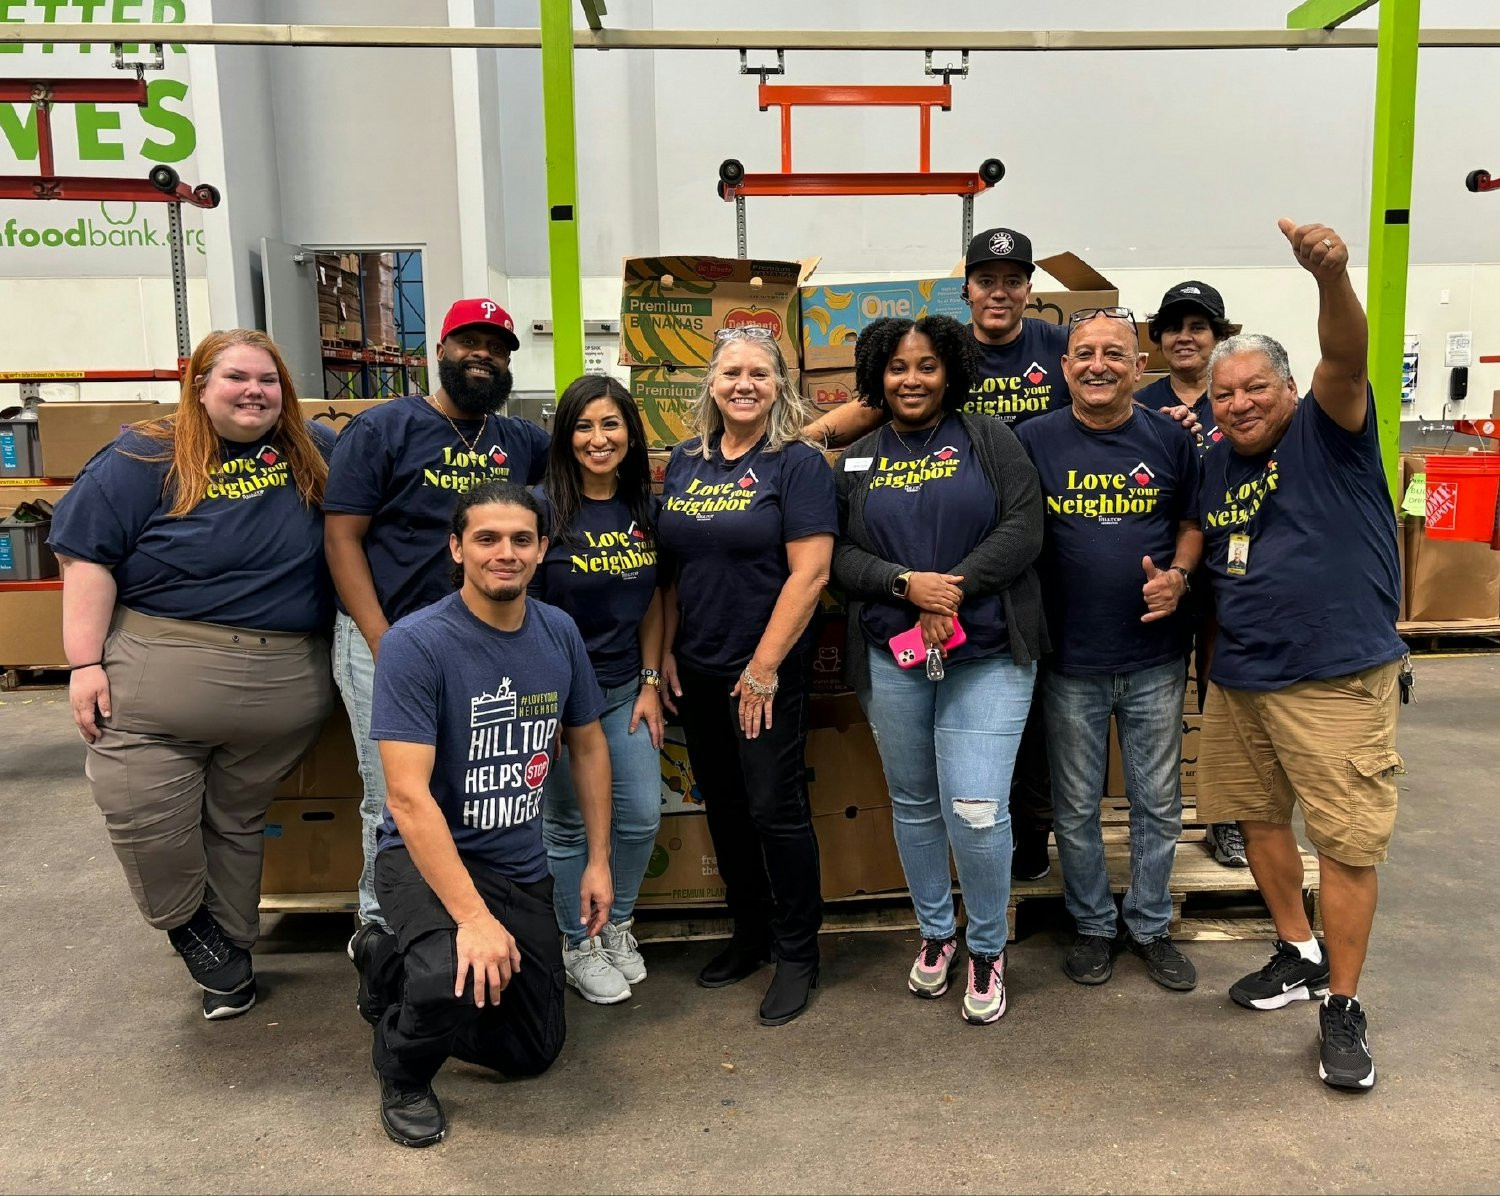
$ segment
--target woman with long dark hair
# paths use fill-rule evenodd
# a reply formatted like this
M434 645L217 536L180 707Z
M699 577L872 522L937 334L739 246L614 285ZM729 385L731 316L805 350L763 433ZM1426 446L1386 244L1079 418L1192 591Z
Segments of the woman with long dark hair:
M531 585L532 595L567 612L578 625L606 702L601 720L610 750L613 783L611 834L614 903L608 920L597 936L587 937L579 904L579 881L588 858L585 826L571 782L566 751L545 786L544 837L555 885L554 898L567 980L587 1000L605 1005L624 1001L648 972L632 932L634 907L659 825L662 718L659 689L663 626L662 597L657 585L655 514L643 425L628 391L614 378L587 374L570 384L560 397L545 479L535 492L543 505L550 545Z
M332 589L322 551L322 498L334 433L303 421L287 367L273 342L262 332L240 329L210 333L188 360L177 413L131 427L91 460L56 510L50 541L62 565L64 634L73 718L88 746L87 774L133 896L146 921L165 932L203 992L203 1016L217 1020L245 1013L257 998L250 951L257 937L265 817L277 786L316 739L333 703L328 644L333 612Z

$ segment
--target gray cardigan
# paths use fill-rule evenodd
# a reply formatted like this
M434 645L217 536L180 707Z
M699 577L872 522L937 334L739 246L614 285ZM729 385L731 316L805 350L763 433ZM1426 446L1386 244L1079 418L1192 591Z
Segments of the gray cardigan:
M1040 584L1033 565L1042 548L1043 504L1037 472L1011 429L998 419L957 414L996 493L996 527L950 572L965 577L960 587L966 597L1001 594L1012 659L1021 666L1038 660L1050 647L1042 609ZM835 468L840 533L832 560L832 583L844 592L848 607L844 679L861 694L869 689L867 645L859 622L863 601L891 596L891 584L908 566L882 559L875 552L864 522L867 471L847 472L847 461L876 455L881 429L876 429L848 447Z

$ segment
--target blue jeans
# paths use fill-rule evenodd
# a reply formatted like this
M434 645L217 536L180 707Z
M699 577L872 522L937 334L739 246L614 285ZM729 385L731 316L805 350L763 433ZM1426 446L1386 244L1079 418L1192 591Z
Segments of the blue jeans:
M945 680L932 683L921 668L902 670L882 645L869 647L871 689L865 706L879 750L892 804L896 843L923 937L942 939L956 934L949 865L950 845L968 916L966 943L971 954L997 955L1006 947L1013 842L1008 806L1012 772L1032 696L1036 666L1017 666L1007 654L948 665Z
M601 720L609 749L612 777L611 852L614 900L609 919L618 925L632 917L643 877L653 850L660 819L661 775L658 749L653 746L644 720L631 735L628 725L640 685L635 681L605 691L605 708ZM583 943L585 936L580 920L580 884L587 861L587 842L583 819L572 783L568 754L564 748L545 784L543 834L554 884L553 902L558 928L572 947Z
M1109 722L1112 712L1118 726L1126 790L1130 805L1130 884L1122 903L1124 923L1135 940L1143 942L1166 934L1171 915L1170 880L1181 823L1182 804L1179 769L1186 674L1184 661L1180 660L1123 674L1067 675L1048 669L1042 684L1048 727L1055 831L1063 877L1065 902L1079 933L1111 937L1116 934L1116 911L1107 874L1099 808L1105 785Z
M378 746L369 738L374 678L374 661L367 644L351 617L339 612L335 623L333 661L334 678L349 717L363 789L360 805L362 829L363 864L358 887L360 921L386 924L375 890L374 871L377 832L384 813L387 788Z

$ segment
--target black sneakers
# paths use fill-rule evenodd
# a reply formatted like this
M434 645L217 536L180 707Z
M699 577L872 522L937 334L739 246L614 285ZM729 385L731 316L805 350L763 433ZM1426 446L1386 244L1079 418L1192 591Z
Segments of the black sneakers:
M1330 994L1319 1009L1320 1034L1320 1078L1330 1086L1367 1091L1375 1085L1376 1072L1368 1042L1367 1020L1358 999Z
M1205 847L1217 862L1228 867L1249 868L1249 863L1243 836L1237 822L1229 822L1209 825L1206 829L1204 842Z
M346 953L357 969L359 976L356 1006L363 1019L373 1026L378 1023L391 1002L388 995L375 992L371 980L374 969L374 951L381 945L379 940L391 934L388 928L377 922L371 921L362 924L348 942Z
M1114 942L1111 937L1087 934L1078 934L1063 962L1063 969L1069 978L1080 984L1093 985L1103 984L1111 978L1113 966Z
M1172 943L1168 935L1162 935L1145 942L1138 941L1127 931L1122 931L1121 938L1125 947L1144 961L1148 976L1161 986L1174 991L1189 991L1196 987L1197 976L1195 967Z
M234 993L224 994L205 991L202 998L203 1016L209 1020L223 1020L239 1016L249 1011L255 1005L257 994L255 979L252 977L245 985Z
M221 995L237 993L254 979L250 952L227 941L219 925L205 906L201 906L190 921L167 932L172 946L183 958L194 981L207 992Z
M1015 829L1013 840L1012 879L1020 881L1040 880L1050 872L1050 862L1047 848L1049 831L1045 828Z
M381 1093L381 1121L387 1135L395 1142L406 1147L419 1148L437 1144L447 1135L447 1122L439 1102L430 1085L409 1089L403 1089L376 1071Z
M1306 961L1297 948L1278 939L1274 942L1275 952L1265 966L1235 983L1229 990L1232 999L1243 1007L1266 1011L1277 1009L1296 1001L1323 997L1329 990L1329 969L1326 945L1318 941L1322 959L1317 964Z

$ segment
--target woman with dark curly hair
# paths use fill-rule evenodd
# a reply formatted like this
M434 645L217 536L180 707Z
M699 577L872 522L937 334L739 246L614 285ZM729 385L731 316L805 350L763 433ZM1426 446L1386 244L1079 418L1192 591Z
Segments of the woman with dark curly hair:
M847 674L870 718L891 795L897 844L924 941L907 979L910 992L929 999L945 994L956 959L956 930L948 861L951 847L967 909L968 980L962 1013L971 1024L993 1024L1007 1009L1004 982L1012 840L1008 801L1012 771L1032 696L1038 659L1047 646L1034 561L1041 549L1043 514L1037 475L1011 429L1000 421L960 412L979 369L973 338L953 319L936 315L920 320L880 319L863 330L856 345L856 389L863 404L890 413L890 422L847 448L836 476L840 527L832 575L849 599Z

